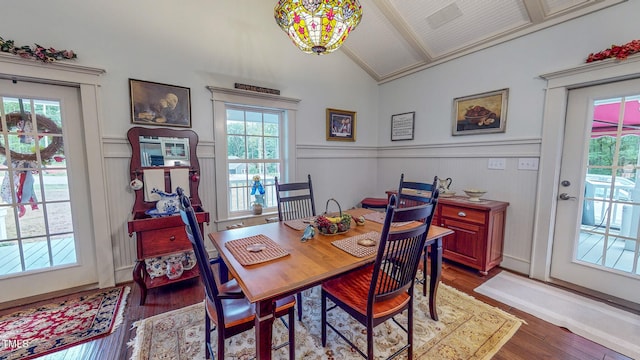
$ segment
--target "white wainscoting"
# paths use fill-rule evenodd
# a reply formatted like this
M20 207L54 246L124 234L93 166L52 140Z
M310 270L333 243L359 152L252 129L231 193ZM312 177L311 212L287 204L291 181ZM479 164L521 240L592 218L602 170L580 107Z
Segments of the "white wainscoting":
M297 145L297 179L304 179L308 173L312 176L317 212L322 213L329 198L337 199L344 210L357 205L362 198L369 196L385 197L385 191L397 187L400 174L405 173L405 179L430 181L434 175L453 178L452 189L461 193L465 187L479 187L487 190L486 198L510 202L507 218L503 267L528 274L531 254L536 191L538 171L517 170L518 157L540 157L540 139L532 138L489 142L475 141L453 144L406 145L390 147L353 146L333 144L323 145ZM127 225L133 204L133 194L128 186L131 150L126 138L103 138L113 253L117 283L129 281L136 256L135 236L129 237ZM227 223L216 224L214 143L201 141L197 149L201 170L200 194L204 208L211 213L211 223L205 226L205 233L216 230ZM505 158L506 170L487 170L488 158Z
M519 158L539 158L541 139L536 138L514 140L483 142L477 141L458 144L435 144L411 146L380 148L378 164L379 172L378 176L379 192L397 187L400 173L404 173L407 180L431 180L436 176L453 179L451 189L464 196L463 188L480 188L488 191L484 198L509 202L505 232L504 257L501 266L525 274L529 272L534 224L534 216L538 176L538 171L522 170L517 169ZM489 158L505 158L505 170L496 170L488 169Z

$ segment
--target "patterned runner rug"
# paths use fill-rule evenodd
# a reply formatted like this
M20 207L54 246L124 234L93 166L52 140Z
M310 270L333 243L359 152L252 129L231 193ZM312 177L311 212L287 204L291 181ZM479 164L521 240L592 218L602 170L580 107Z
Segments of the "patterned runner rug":
M123 313L130 287L117 287L116 288L104 289L56 303L52 303L13 313L0 317L0 360L29 359L67 348L112 333L122 321Z
M429 318L428 299L422 296L422 285L416 286L414 308L414 359L490 359L517 331L523 321L501 310L485 304L470 296L444 284L440 284L438 292L438 310L440 321L436 322ZM204 344L204 305L201 303L138 321L134 325L137 329L136 338L128 344L134 347L132 360L163 359L189 360L194 359L205 359ZM303 300L303 321L296 323L296 359L363 359L360 355L352 349L329 328L326 349L321 346L320 317L320 291L317 287L304 292ZM391 320L375 328L375 356L389 355L406 343L406 334ZM250 330L227 340L225 359L245 359L253 357L255 353L254 331ZM355 339L362 349L366 349L366 336L364 328L344 312L336 309L329 313L328 320L339 327L347 336ZM280 344L287 341L287 330L279 319L274 322L273 344ZM273 353L273 359L288 359L288 346ZM406 325L406 316L398 316L397 320ZM406 353L398 358L406 359ZM217 339L214 332L211 339Z

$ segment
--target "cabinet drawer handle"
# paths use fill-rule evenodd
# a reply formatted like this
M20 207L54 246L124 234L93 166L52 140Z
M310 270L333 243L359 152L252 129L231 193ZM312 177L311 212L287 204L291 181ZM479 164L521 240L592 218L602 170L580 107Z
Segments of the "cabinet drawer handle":
M174 241L176 238L173 234L169 239L170 241Z
M459 213L458 211L458 216L462 217L466 217L466 213L462 211L460 211Z

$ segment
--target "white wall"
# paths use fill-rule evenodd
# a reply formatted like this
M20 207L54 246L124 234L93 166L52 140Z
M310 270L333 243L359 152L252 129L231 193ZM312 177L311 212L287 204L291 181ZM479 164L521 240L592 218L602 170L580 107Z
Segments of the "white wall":
M548 72L576 67L583 64L589 53L600 51L614 44L622 44L638 38L637 16L640 12L640 1L633 0L555 26L425 70L380 86L380 127L379 136L380 152L378 193L397 185L398 172L408 173L407 177L430 179L435 175L453 178L453 190L460 192L469 186L487 189L486 197L509 202L504 253L505 259L501 266L528 273L533 241L535 202L538 172L517 170L517 158L522 157L539 157L546 82L538 76ZM454 98L495 90L509 88L508 114L505 133L461 136L452 136L452 111ZM392 142L389 138L391 115L416 110L415 141ZM506 158L506 170L487 170L487 160L492 157ZM535 241L547 242L546 237Z
M215 220L213 113L209 85L232 88L235 82L279 89L283 96L301 99L297 119L297 144L304 149L312 149L313 157L304 156L298 160L297 179L305 179L308 172L312 174L319 209L323 210L326 199L336 197L346 208L355 205L361 196L348 189L361 188L363 192L375 192L374 185L360 187L377 175L375 151L366 152L364 161L368 164L354 173L347 154L353 149L375 148L378 136L378 88L375 81L339 51L327 56L307 55L295 48L273 19L273 11L276 1L256 0L215 1L193 0L180 2L164 0L114 0L104 1L62 0L41 1L33 0L10 0L1 2L4 10L0 12L0 36L21 45L38 44L59 49L73 49L78 55L77 64L107 69L102 81L100 104L105 120L101 127L105 158L107 189L111 222L110 226L118 281L131 279L131 267L135 259L135 242L128 236L126 224L133 204L133 195L128 188L130 148L125 134L131 126L128 78L190 87L193 129L201 137L198 152L203 175L200 190L204 208L210 211ZM343 153L335 154L334 143L325 141L326 111L327 107L357 111L357 143L340 143Z

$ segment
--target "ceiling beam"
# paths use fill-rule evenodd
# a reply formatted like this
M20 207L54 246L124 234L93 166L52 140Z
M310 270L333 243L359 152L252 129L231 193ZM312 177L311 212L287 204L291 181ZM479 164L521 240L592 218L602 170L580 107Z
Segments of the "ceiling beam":
M382 75L377 73L377 72L362 59L349 49L348 45L345 43L340 47L340 51L344 53L354 62L360 67L376 81L378 82L382 80Z
M545 16L544 7L541 0L523 0L523 3L526 9L532 24L536 24L541 23L545 20Z
M393 6L389 0L371 0L378 8L383 15L387 18L390 23L416 53L422 56L423 60L427 63L433 61L433 58L430 51L414 32L394 6Z

